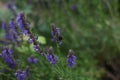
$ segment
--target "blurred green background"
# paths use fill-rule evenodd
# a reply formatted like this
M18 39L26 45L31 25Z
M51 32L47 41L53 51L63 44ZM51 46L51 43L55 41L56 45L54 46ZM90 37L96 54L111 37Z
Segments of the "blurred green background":
M17 48L13 47L14 49L14 53L17 54L16 59L20 60L18 68L23 69L27 66L30 66L30 80L101 80L101 78L105 71L104 70L100 65L105 63L103 62L105 61L109 61L115 58L120 55L120 22L120 4L119 0L15 0L15 4L16 6L17 12L24 12L27 18L27 20L30 24L31 30L34 34L37 34L40 38L39 40L42 46L42 47L49 46L53 46L54 50L54 53L59 56L59 60L57 64L55 65L50 65L48 61L47 61L41 56L40 56L33 51L29 44L25 41L21 46ZM56 26L61 28L61 33L63 37L63 44L59 47L54 43L51 42L51 33L50 35L51 28L50 26L53 22ZM0 0L0 22L4 21L9 22L12 16L12 13L8 10L6 8L6 3L13 1L11 0ZM14 73L16 71L13 71L6 66L3 62L4 61L0 61L0 69L6 68L4 71L4 73L0 72L0 80L16 80ZM73 49L77 58L76 66L73 68L68 68L66 65L66 58L69 49ZM32 54L39 58L39 62L36 64L29 64L27 61L27 57L31 55ZM2 33L1 31L1 35L0 39L2 39Z

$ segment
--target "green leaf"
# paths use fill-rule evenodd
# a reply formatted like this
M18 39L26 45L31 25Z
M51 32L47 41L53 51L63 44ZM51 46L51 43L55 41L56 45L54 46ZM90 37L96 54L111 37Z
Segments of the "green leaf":
M46 44L46 38L43 36L38 36L38 41L42 44Z

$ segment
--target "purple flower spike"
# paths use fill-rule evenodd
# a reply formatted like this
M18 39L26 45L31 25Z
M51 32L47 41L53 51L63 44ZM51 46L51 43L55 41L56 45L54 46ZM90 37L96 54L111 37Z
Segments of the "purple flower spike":
M48 53L46 54L46 58L51 64L55 64L57 61L57 56L53 55L52 47L51 46L48 50Z
M16 30L16 26L15 21L14 19L11 19L10 23L9 21L9 26L8 24L3 22L2 24L2 28L5 33L5 39L9 40L9 42L13 42L17 47L19 41L18 40L18 34Z
M10 50L12 49L6 48L4 49L3 49L2 53L0 55L8 65L10 68L15 68L16 66L16 64L14 60L13 59L12 52L14 51Z
M28 58L28 62L31 63L37 63L38 61L38 59L33 56L31 56Z
M18 24L18 25L22 32L26 29L25 28L24 24L25 18L23 13L19 13L21 14L18 14L16 21Z
M41 52L39 42L38 44L37 37L32 34L28 26L29 25L26 21L25 17L23 13L20 13L17 17L16 22L17 20L17 23L23 34L29 37L28 42L29 40L30 45L31 44L33 43L33 47L35 52Z
M16 21L20 29L24 35L29 35L28 32L29 34L28 27L28 23L26 23L25 17L23 13L19 13L21 14L18 14Z
M72 67L70 68L74 67L74 66L76 63L76 56L74 55L74 51L70 49L67 57L67 63L68 67Z

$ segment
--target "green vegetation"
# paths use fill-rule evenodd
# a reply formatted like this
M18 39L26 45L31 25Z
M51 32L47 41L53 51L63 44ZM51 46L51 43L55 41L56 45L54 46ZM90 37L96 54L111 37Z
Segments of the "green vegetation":
M29 3L30 0L16 0L15 3L17 8L17 12L23 12L27 18L27 20L30 24L31 29L32 33L38 35L42 48L50 46L53 46L54 50L54 54L55 54L59 57L58 60L57 64L53 65L50 64L45 58L34 52L29 43L27 42L25 37L24 36L24 41L21 45L21 46L16 48L12 45L11 45L14 51L14 54L16 54L15 58L20 60L18 67L19 69L23 69L27 66L30 66L30 80L99 80L104 72L104 70L97 64L103 60L110 60L120 55L120 45L119 47L120 39L120 20L119 16L120 12L118 12L119 5L118 0L41 0L41 2L36 2L39 0L33 0L33 2ZM60 27L62 36L63 36L63 42L61 46L60 47L55 44L57 43L51 42L51 36L50 32L51 30L51 26L49 26L53 23L58 27ZM0 69L1 71L4 67L4 71L0 73L0 80L16 80L16 77L14 76L15 70L10 70L0 57ZM73 49L77 58L76 67L72 68L67 67L66 59L68 52L69 49ZM5 7L6 1L3 0L1 4L4 6L0 7L0 22L2 22L2 20L9 22L12 16L12 13L8 10L5 8L1 8ZM27 63L27 59L31 54L38 58L39 59L38 63L34 64ZM3 37L2 32L0 34L0 40ZM72 6L75 6L75 8L71 9ZM61 1L62 2L57 2L57 1Z

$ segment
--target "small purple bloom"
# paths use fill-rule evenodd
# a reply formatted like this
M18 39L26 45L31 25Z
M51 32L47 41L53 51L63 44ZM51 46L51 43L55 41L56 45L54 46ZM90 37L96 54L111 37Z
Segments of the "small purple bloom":
M74 51L70 49L67 57L67 65L70 67L74 67L74 66L76 63L76 56L74 55Z
M33 43L33 39L29 38L28 40L31 45Z
M24 35L29 36L29 34L28 30L24 30L23 33Z
M48 53L46 54L46 58L51 64L55 64L57 61L57 56L53 55L52 47L51 46L48 50Z
M38 61L38 59L33 56L31 56L28 58L28 62L31 63L37 63Z
M40 47L39 44L34 44L34 46L33 47L35 52L38 52Z
M31 44L35 41L37 41L38 37L35 36L31 38L30 36L28 40L29 42Z
M28 73L27 69L23 71L17 70L15 74L15 75L17 78L17 80L25 80L26 77Z

